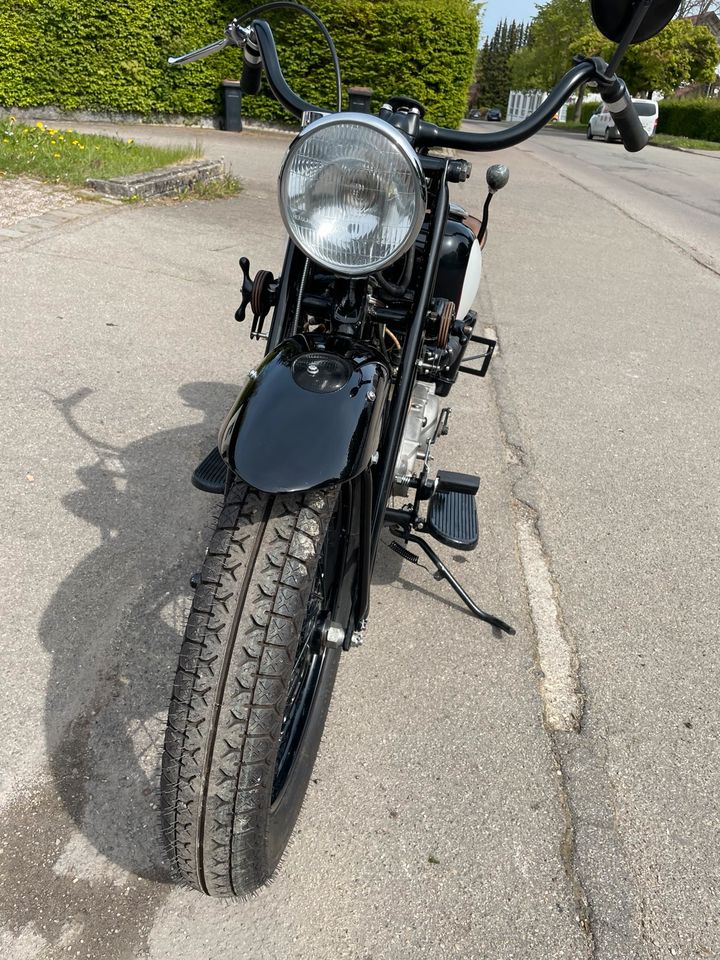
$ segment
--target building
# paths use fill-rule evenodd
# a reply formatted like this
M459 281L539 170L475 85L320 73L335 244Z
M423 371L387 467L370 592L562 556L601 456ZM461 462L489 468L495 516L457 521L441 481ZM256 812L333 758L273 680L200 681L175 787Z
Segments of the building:
M720 97L720 64L718 64L714 84L695 84L682 86L676 90L674 96L678 98L698 96ZM708 12L704 14L684 18L695 26L704 26L711 32L720 47L720 18L715 12Z
M546 98L548 94L544 91L535 90L517 91L512 90L509 95L506 119L511 122L517 122L523 120L535 111ZM565 122L567 115L567 105L563 105L557 117L558 121Z

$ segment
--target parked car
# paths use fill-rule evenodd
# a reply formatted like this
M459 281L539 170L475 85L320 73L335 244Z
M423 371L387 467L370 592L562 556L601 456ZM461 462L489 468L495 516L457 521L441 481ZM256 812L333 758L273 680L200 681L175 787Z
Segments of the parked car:
M605 104L601 103L589 119L587 130L587 139L591 140L595 137L601 137L607 142L622 139L614 123L613 115ZM650 138L656 133L659 116L659 110L658 103L653 100L634 99L633 102L637 110L642 125Z
M487 111L486 120L491 121L502 121L502 114L500 108L492 108Z

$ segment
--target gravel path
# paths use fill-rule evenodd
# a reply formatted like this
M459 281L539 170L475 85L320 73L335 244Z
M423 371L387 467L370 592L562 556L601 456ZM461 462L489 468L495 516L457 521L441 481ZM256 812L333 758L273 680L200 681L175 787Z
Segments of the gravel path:
M77 205L79 201L73 194L56 186L25 178L0 178L0 228L10 226L26 218L40 215L59 208L65 208Z

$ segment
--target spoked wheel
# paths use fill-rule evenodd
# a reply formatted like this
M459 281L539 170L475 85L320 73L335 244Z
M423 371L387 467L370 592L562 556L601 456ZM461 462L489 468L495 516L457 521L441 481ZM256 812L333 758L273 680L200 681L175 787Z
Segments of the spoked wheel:
M325 643L326 629L336 616L344 571L343 550L345 524L343 500L336 490L270 497L238 483L231 486L204 564L186 630L169 713L162 773L162 814L169 850L179 878L206 894L223 897L246 896L268 881L278 866L302 806L322 734L338 665L339 651Z

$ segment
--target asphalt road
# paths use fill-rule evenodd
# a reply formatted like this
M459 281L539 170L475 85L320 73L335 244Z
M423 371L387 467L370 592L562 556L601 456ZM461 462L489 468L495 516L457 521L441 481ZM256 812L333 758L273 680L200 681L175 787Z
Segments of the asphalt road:
M215 903L170 884L158 831L157 776L164 719L193 572L199 565L214 505L189 485L189 472L211 443L238 384L262 352L231 319L238 300L240 253L257 268L280 269L283 239L273 192L286 137L199 131L207 155L223 155L246 184L239 198L217 202L114 207L91 205L73 220L40 223L0 243L3 432L0 653L4 688L1 700L0 949L7 958L268 958L609 958L713 957L720 954L718 850L718 488L718 306L720 302L717 159L653 150L632 158L617 147L548 135L500 157L512 166L511 184L495 201L480 308L483 324L498 331L502 350L489 382L461 381L453 395L453 427L438 465L481 474L481 545L457 570L485 604L517 625L516 638L500 638L468 617L442 583L381 551L368 642L343 665L321 758L295 841L277 882L248 903ZM548 724L537 567L527 561L527 517L538 536L562 640L569 646L584 708L579 731L562 733ZM455 195L472 210L483 202L478 159L474 178ZM133 129L135 139L189 138L186 130Z

